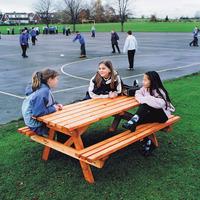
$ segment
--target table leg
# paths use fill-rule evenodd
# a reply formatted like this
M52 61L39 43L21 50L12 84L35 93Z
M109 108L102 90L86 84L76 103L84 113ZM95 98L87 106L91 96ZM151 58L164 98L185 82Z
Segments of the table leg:
M42 158L44 160L48 160L49 155L51 148L47 146L45 146L43 151ZM55 131L52 129L50 129L49 132L49 137L48 138L52 140L54 139Z
M79 161L82 169L85 180L89 182L90 183L94 183L94 178L91 170L90 165L82 161ZM79 134L77 135L72 136L73 141L76 149L79 150L85 149L84 148L84 146L80 135Z
M122 119L127 120L127 121L131 119L133 115L131 113L127 112L122 112L124 113L116 115L115 114L114 119L110 128L109 127L109 131L113 131L112 132L117 130L117 128L121 120Z

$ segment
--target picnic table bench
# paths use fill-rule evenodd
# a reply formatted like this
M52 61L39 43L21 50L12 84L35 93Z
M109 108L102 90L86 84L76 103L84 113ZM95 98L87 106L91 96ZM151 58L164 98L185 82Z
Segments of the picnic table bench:
M63 110L37 118L40 121L46 124L49 129L49 133L48 138L43 137L38 135L27 127L18 128L18 132L30 137L33 140L45 146L43 151L42 158L44 160L48 160L51 148L63 153L79 160L85 179L90 183L94 183L94 178L91 170L90 165L94 166L98 168L102 168L105 162L109 157L113 153L148 136L152 139L153 143L158 147L158 142L156 137L156 133L161 130L170 131L172 130L171 126L181 118L178 116L171 116L167 122L163 123L151 123L139 125L134 133L128 130L113 136L98 143L85 148L82 140L81 135L85 133L89 126L103 119L114 116L114 119L112 124L110 130L115 131L119 123L122 118L127 119L129 118L127 111L139 105L139 104L134 97L121 96L114 99L93 99L67 105L63 107ZM69 136L69 139L64 143L57 142L55 139L55 131L58 131Z

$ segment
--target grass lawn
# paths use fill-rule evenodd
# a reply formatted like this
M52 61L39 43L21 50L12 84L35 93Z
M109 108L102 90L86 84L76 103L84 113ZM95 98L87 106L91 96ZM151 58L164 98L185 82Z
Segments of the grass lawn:
M195 26L199 26L200 22L160 22L152 23L154 22L137 21L133 21L131 22L126 22L124 25L124 29L125 31L132 30L136 32L192 32ZM109 32L113 29L117 30L115 31L120 31L121 27L120 23L96 23L95 27L97 32ZM89 32L91 29L92 24L77 24L76 26L76 30L78 30L82 32ZM0 26L0 32L3 34L7 34L7 30L8 26ZM23 28L24 26L9 26L10 30L13 27L15 28L15 33L19 33L19 29ZM59 32L62 32L62 29L63 25L59 24L57 24ZM41 31L44 24L39 24L41 25L35 25L41 27ZM27 25L27 27L31 27L34 25ZM70 25L71 29L72 31L72 25Z
M5 200L44 200L49 199L62 200L80 200L84 199L101 200L133 200L198 200L200 196L200 156L200 135L199 116L200 106L199 102L200 96L200 74L197 74L176 80L164 82L169 92L176 109L176 114L180 115L182 119L175 126L173 132L169 133L158 133L158 139L160 143L160 147L154 151L153 155L147 158L141 156L138 150L140 145L136 143L112 155L107 161L103 169L99 169L92 167L96 183L92 185L88 184L83 177L78 160L53 152L47 162L40 159L43 146L34 142L30 142L30 139L17 133L16 129L24 125L22 121L13 122L0 126L0 178L1 182L0 187L0 199ZM94 143L106 136L106 131L112 118L94 124L83 137L85 145Z

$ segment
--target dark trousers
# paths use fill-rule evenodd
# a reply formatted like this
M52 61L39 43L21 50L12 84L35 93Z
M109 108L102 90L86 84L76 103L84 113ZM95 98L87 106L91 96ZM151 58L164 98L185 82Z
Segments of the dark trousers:
M129 68L133 69L134 65L134 62L135 50L128 50L128 58L129 64Z
M84 56L86 55L85 44L81 44L81 56L85 55Z
M162 110L164 109L158 109L148 106L150 105L145 104L141 104L138 109L136 113L139 117L139 121L137 122L138 126L140 124L151 123L155 122L162 123L166 122L168 119L168 118L164 111Z
M194 46L198 46L198 38L196 37L194 37L192 42L190 42L190 46L193 45Z
M22 56L24 57L28 55L26 55L27 45L21 45L22 51Z
M36 37L37 36L32 36L31 38L33 46L34 44L35 46Z
M115 49L115 45L117 49L120 54L120 50L118 44L112 44L112 47L113 51L111 52L115 53L116 52Z

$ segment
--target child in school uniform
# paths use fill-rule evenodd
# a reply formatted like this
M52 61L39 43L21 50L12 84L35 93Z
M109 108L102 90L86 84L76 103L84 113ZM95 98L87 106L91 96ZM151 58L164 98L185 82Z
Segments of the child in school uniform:
M28 85L25 92L26 96L27 96L22 105L22 113L25 123L28 127L39 135L43 136L48 135L48 133L49 129L42 123L36 120L34 117L37 117L49 114L55 112L59 110L62 110L63 106L62 104L58 104L55 100L51 91L51 89L55 88L57 86L58 82L58 77L59 75L57 71L50 69L45 69L45 70L34 73L32 77L32 85ZM65 135L61 134L57 134L57 138L65 136Z
M129 129L133 132L136 130L137 125L146 123L150 123L157 122L162 123L166 122L169 118L172 112L176 111L175 110L175 109L171 103L171 101L169 95L167 91L164 87L158 73L154 71L149 71L144 74L143 81L143 87L139 90L136 91L135 97L136 99L140 104L139 108L130 120L122 125L124 128ZM151 151L152 151L154 147L152 142L148 137L144 139L145 145L144 143L143 154L145 155L149 155Z
M114 98L121 94L122 90L121 80L119 75L118 74L114 69L112 64L111 61L107 60L106 60L99 63L99 67L97 72L94 77L93 76L90 82L88 90L86 94L85 101L86 99L97 98Z

